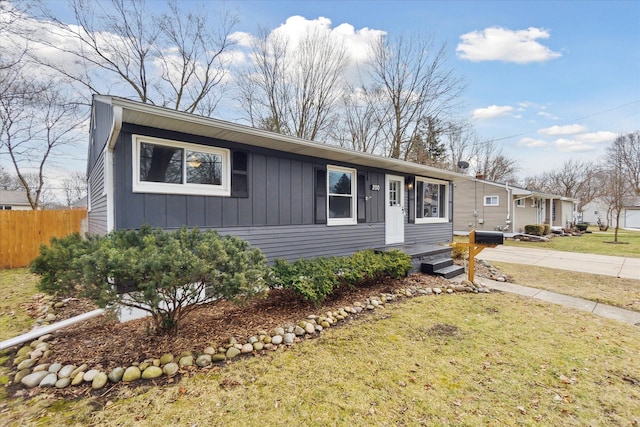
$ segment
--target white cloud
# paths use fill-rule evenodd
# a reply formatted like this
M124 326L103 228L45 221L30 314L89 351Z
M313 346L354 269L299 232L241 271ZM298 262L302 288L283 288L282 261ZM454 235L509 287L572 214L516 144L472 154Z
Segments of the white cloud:
M538 130L538 133L545 135L553 136L558 135L569 135L581 133L587 130L586 126L575 124L571 125L559 126L554 126Z
M537 115L548 119L551 120L559 120L559 117L554 114L545 111L541 111L537 113Z
M550 144L546 141L538 139L528 138L522 138L518 143L517 145L529 148L533 148L548 147Z
M488 61L497 61L513 62L522 64L534 62L544 62L561 56L562 55L539 43L536 39L548 39L550 34L547 30L531 27L525 30L514 30L498 27L492 27L479 31L475 31L459 36L462 41L455 49L459 57L473 62Z
M480 108L473 110L472 114L472 118L481 120L486 119L490 119L498 117L506 114L514 110L514 108L510 106L502 106L492 105L484 108Z
M598 131L600 132L587 133L575 136L575 138L580 141L586 143L596 143L612 142L619 135L613 132L605 131Z
M567 152L571 153L582 152L594 151L595 147L577 140L571 139L561 139L556 139L555 143L556 147L562 152Z

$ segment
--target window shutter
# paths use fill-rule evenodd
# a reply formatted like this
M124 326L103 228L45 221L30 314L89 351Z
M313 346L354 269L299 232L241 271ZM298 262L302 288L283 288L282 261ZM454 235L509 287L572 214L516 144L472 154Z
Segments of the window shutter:
M422 218L424 209L423 208L424 199L423 201L424 187L424 182L416 180L415 187L415 193L414 197L415 199L414 209L409 211L409 220L411 223L415 223L415 218Z
M453 218L454 212L453 208L454 188L454 184L451 182L449 185L449 193L450 197L448 198L449 202L449 214L448 218L450 223L453 223Z
M231 197L244 198L248 197L248 164L247 153L240 151L233 151L231 162L232 166L231 181Z
M366 223L366 174L363 172L359 172L357 175L357 223Z
M314 167L315 183L314 194L315 216L315 224L327 224L327 181L326 168L319 166Z

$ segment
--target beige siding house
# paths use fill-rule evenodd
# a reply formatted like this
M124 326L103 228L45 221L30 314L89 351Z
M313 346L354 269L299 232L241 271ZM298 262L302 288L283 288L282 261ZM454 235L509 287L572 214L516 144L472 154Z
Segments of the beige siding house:
M537 192L505 184L488 181L478 178L471 180L455 181L455 200L453 204L454 218L453 224L455 232L468 232L473 229L491 231L496 230L511 233L523 233L525 225L534 224L548 224L552 227L565 227L575 221L575 209L577 200L560 196Z
M32 209L27 197L27 193L23 191L0 190L0 210L28 210Z

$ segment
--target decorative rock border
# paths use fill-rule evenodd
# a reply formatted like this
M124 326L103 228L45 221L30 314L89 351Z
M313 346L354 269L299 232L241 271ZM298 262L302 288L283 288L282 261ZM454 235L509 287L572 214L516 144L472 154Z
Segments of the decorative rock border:
M241 341L233 337L225 344L219 347L209 346L198 352L185 352L179 355L167 354L133 363L126 367L117 367L107 372L94 368L90 369L87 364L75 365L63 365L59 363L39 363L40 360L53 355L48 342L54 335L45 335L18 350L13 361L13 384L20 384L29 389L63 389L75 386L84 386L96 390L103 389L107 384L130 383L143 379L150 380L162 377L172 378L185 369L207 368L217 364L228 362L243 355L262 353L266 351L274 351L283 346L291 346L307 337L314 336L352 316L368 311L384 308L386 304L401 298L429 295L452 294L458 292L489 293L489 289L464 280L459 284L452 282L443 288L423 286L412 286L399 290L395 293L385 293L370 297L362 302L356 301L352 305L320 314L313 314L293 325L275 328L270 331L261 331Z

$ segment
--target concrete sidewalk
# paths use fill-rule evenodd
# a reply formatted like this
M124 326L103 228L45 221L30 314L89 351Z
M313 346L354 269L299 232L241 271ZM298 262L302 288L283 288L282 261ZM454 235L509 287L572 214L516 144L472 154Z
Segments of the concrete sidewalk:
M640 312L633 311L607 305L584 299L565 295L535 288L524 286L506 282L500 282L476 276L475 281L490 289L511 293L577 309L590 312L595 315L631 324L631 325L640 326Z
M501 245L495 248L485 248L476 258L491 261L524 264L566 270L640 280L640 258L598 255L540 249Z
M531 265L574 271L640 280L640 259L556 251L551 250L508 246L497 246L499 247L485 249L476 257L483 260ZM500 282L476 276L476 281L491 289L512 293L581 310L590 312L595 315L631 324L640 327L640 312L632 311L587 300L539 289L506 282ZM459 276L461 280L467 277Z

